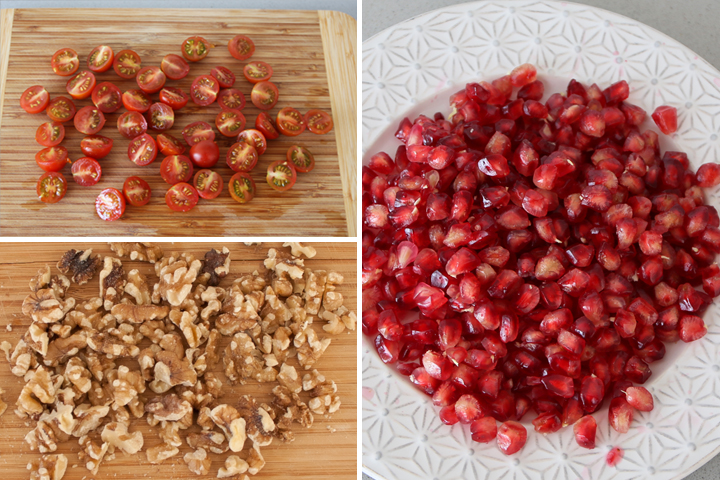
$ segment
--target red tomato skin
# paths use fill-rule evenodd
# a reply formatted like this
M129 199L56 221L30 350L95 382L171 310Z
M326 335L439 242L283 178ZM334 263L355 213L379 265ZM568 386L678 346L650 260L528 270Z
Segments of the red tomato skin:
M235 76L232 71L227 68L222 66L218 66L211 69L211 76L217 79L219 83L221 88L229 88L233 86L235 82Z
M148 183L142 178L135 176L131 176L126 179L123 186L123 193L127 203L137 207L145 205L151 200L151 189ZM137 189L143 192L143 198L137 198L137 195L133 195L132 189Z
M129 111L135 111L140 113L144 113L150 108L152 101L140 90L128 90L122 94L122 102L124 107Z
M103 220L108 221L114 221L120 218L124 213L126 205L124 195L118 190L114 188L109 188L102 191L98 196L95 203L98 216Z
M167 133L158 134L156 141L160 150L162 154L167 156L176 155L181 155L186 151L187 147L181 143L178 139L171 135Z
M190 62L196 62L201 60L206 57L210 49L215 46L211 44L203 37L199 36L191 36L186 39L181 46L183 57ZM191 52L193 44L197 45L202 44L203 51L197 53Z
M193 165L189 158L183 155L173 155L165 158L161 163L160 171L162 179L167 183L171 185L183 182L188 182L193 176ZM172 168L179 164L186 167L183 175L180 177L177 168Z
M223 182L222 178L218 173L208 169L203 169L194 174L193 184L199 196L204 199L214 199L221 194L223 187ZM201 178L205 181L207 186L205 189L201 189L198 183ZM205 191L209 188L214 188L210 191ZM208 178L213 180L208 181Z
M37 165L42 169L47 172L60 171L66 164L71 163L68 157L68 153L66 148L62 146L57 146L53 147L47 147L37 152L35 157ZM50 155L55 151L52 160L48 159L48 155Z
M64 197L67 191L67 182L64 176L59 172L45 172L39 179L36 186L36 190L39 200L45 203L56 203ZM50 182L59 185L59 191L54 192L51 197L43 196L43 186L45 182Z
M238 90L233 88L229 88L220 91L217 98L218 103L223 110L242 110L246 104L246 100L244 94ZM234 95L238 99L236 103L231 104L226 102L230 102L229 97Z
M67 48L63 48L55 52L51 59L51 67L56 74L60 76L70 76L74 74L78 71L79 66L79 62L77 53L72 49ZM59 65L56 65L56 61L64 52L68 52L74 58L71 62L71 68L68 70L61 70Z
M248 172L238 172L233 175L228 183L228 189L231 197L239 203L246 203L252 200L254 197L256 189L255 182ZM236 192L236 187L240 186L236 183L242 181L244 185L249 185L249 189L243 193L243 197L239 196L241 192Z
M96 84L96 79L94 74L89 71L82 71L67 81L66 88L67 92L75 99L84 99L90 97ZM82 81L83 90L78 87L76 89L76 84L80 83Z
M194 187L184 182L176 184L168 190L165 197L166 203L173 211L186 212L192 209L198 202L199 197ZM176 196L174 192L181 192L180 194L184 196L189 195L189 198L186 199L186 203L179 205L175 202L174 204L172 199Z
M101 82L95 86L92 92L91 97L93 103L102 113L113 113L120 109L123 105L122 100L122 94L117 86L110 82Z
M209 75L201 75L192 82L190 89L190 99L196 104L202 106L207 106L212 104L216 99L220 89L219 82L213 77Z
M96 73L100 73L104 72L108 70L113 66L114 53L111 47L101 45L93 49L88 56L87 61L88 69ZM109 54L107 57L106 61L102 63L99 67L94 65L91 61L93 55L97 50L99 54L101 48L103 47L109 50Z
M190 124L183 129L181 133L187 144L191 146L194 144L204 140L215 140L215 133L213 130L211 125L202 121L197 121ZM201 134L195 134L199 131L204 132Z
M76 129L80 132L86 135L94 135L102 129L105 123L105 118L102 112L99 108L92 106L87 106L80 109L76 114L73 121ZM90 118L97 115L98 122L94 126L90 122Z
M161 70L166 74L167 78L174 80L179 80L186 77L189 73L190 67L186 60L181 56L173 54L168 54L163 59L161 63Z
M178 110L184 107L188 103L189 99L188 95L179 88L171 87L164 87L160 92L159 97L161 102L166 104L170 106L173 110Z
M205 140L194 145L190 148L189 157L194 165L201 168L211 168L218 162L219 156L219 147L213 140Z
M243 114L238 110L221 110L216 117L215 123L218 130L223 136L230 137L235 137L241 131L245 128L246 120ZM233 130L226 129L223 125L223 119L226 117L230 117L233 116L239 121L240 125Z
M76 112L76 108L74 102L67 97L59 96L51 99L46 109L46 112L49 118L54 122L63 123L72 120ZM66 106L68 109L60 109L60 107L56 107L57 104ZM65 111L67 111L67 116L63 117L59 116Z
M98 135L91 135L85 137L81 142L81 150L85 156L97 159L103 158L109 154L113 145L113 140L110 138ZM98 146L98 141L101 141L100 146Z
M37 142L41 145L46 147L50 147L55 146L61 143L65 135L65 131L64 127L61 123L51 122L46 122L38 127L35 138ZM50 129L58 129L58 136L54 141L48 134Z
M125 138L132 139L147 132L147 122L144 116L137 112L125 112L119 117L117 122L118 130ZM126 119L130 119L130 122L136 125L133 130L129 130L124 124Z
M235 58L239 60L246 60L252 56L255 50L255 46L252 40L248 37L244 35L238 35L229 41L228 45L228 49L231 55ZM245 43L247 47L247 51L244 52L238 48L241 42Z
M304 120L308 130L315 134L325 134L331 131L333 127L333 123L331 115L322 110L316 109L310 109L304 116ZM327 124L324 128L318 122L323 119Z
M50 96L46 89L40 85L34 85L25 90L21 96L20 103L21 107L28 113L33 114L40 113L46 109L50 101Z
M142 61L139 55L135 52L131 50L122 50L116 54L113 63L113 68L117 75L125 79L131 79L136 76L141 67ZM129 69L121 64L121 60L126 57L131 58L136 64L134 67Z
M83 157L73 162L71 172L76 183L82 186L91 186L97 184L101 177L102 171L100 164L95 159L88 157ZM90 178L86 178L81 174L86 168L91 170L93 173Z
M139 87L144 93L151 94L160 91L163 87L166 81L166 75L162 72L160 68L153 66L147 66L140 69L136 77L136 81ZM151 74L155 76L152 82L143 83L146 77Z
M256 107L262 110L270 110L277 104L279 93L276 85L269 81L262 81L254 85L251 94L251 101Z
M133 139L128 146L128 158L134 163L139 166L146 166L154 162L157 157L157 146L154 139L149 134L145 133ZM137 148L139 153L141 146L146 146L146 151L150 152L149 157L144 158L140 156L134 158L133 150Z
M280 134L277 129L271 117L265 112L260 112L256 118L255 124L255 128L263 134L265 138L270 140L279 138Z

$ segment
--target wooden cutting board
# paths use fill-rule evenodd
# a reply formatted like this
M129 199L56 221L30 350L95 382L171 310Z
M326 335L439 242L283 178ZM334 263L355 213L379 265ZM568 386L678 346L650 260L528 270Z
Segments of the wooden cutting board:
M356 202L356 21L349 16L335 11L305 11L154 9L77 9L2 9L2 45L0 59L0 235L64 235L219 236L240 235L355 236ZM257 187L256 198L243 206L230 198L226 184L233 173L224 161L228 150L235 140L216 133L221 158L214 169L221 174L225 183L221 196L211 201L203 200L189 213L174 213L165 205L164 196L169 186L159 176L162 155L148 167L137 167L127 157L129 140L121 136L115 126L124 109L106 116L106 125L100 133L115 140L112 153L100 161L103 170L100 182L92 187L81 187L72 180L69 165L62 170L70 185L66 196L59 204L47 205L37 200L35 186L42 172L33 159L42 147L33 140L37 126L49 120L45 113L30 115L19 107L19 97L31 85L43 85L53 97L66 94L67 77L56 76L49 65L52 54L63 46L76 50L80 59L80 70L86 70L86 57L96 45L109 45L116 53L123 49L134 49L141 57L143 66L158 65L167 53L181 54L180 45L190 35L201 35L216 46L203 61L191 64L190 75L179 81L169 80L166 85L179 87L187 93L192 80L220 64L233 70L237 79L235 86L246 95L248 104L243 111L252 129L259 110L250 103L251 85L241 74L245 63L234 59L227 50L228 40L240 33L249 35L257 46L252 60L267 61L274 69L272 80L280 89L279 103L269 113L273 118L282 107L292 106L304 113L313 107L332 112L335 128L330 134L316 135L307 131L297 137L282 137L271 142L252 174ZM146 179L152 188L152 201L144 207L128 207L122 220L104 223L95 213L94 202L100 190L110 187L121 189L125 179L133 174ZM289 147L295 144L305 145L315 156L316 166L312 172L300 175L293 190L277 193L266 184L265 173L270 162L284 158ZM220 106L200 107L191 102L175 115L175 123L169 133L182 140L181 129L199 119L213 126ZM79 147L82 136L70 121L63 144L73 161L83 156ZM123 80L111 70L96 76L97 81L112 81L123 91L138 88L135 80ZM91 98L75 101L77 108L91 104Z
M308 430L296 425L293 429L297 440L287 445L276 441L261 450L267 462L264 469L253 478L260 480L286 480L290 477L307 480L348 480L357 476L357 333L353 332L333 336L331 345L315 367L328 378L335 380L342 403L341 409L329 418L316 415L313 427ZM46 263L56 272L55 263L68 248L83 249L91 247L96 254L112 254L107 244L72 243L0 243L0 342L9 341L14 346L25 331L30 322L21 312L21 304L29 293L28 282ZM181 457L191 449L184 444L180 454L161 465L152 465L147 462L144 449L160 443L156 428L151 429L144 420L133 420L129 431L142 430L145 441L143 452L133 456L126 456L120 452L115 460L102 464L96 477L83 467L69 468L63 480L100 479L124 480L135 479L196 479L200 478L189 471ZM22 379L11 374L4 356L0 351L0 386L6 392L3 396L9 408L0 418L0 477L10 480L28 478L26 465L40 454L31 451L23 439L32 426L14 415L15 403L23 385ZM343 274L346 282L338 289L345 296L345 306L357 310L356 243L318 243L313 245L317 250L317 257L305 261L310 268L334 270ZM176 244L159 244L167 251L188 251L200 256L213 247L227 246L231 252L231 272L220 285L227 287L238 275L260 269L268 247L279 248L280 244L265 243L251 247L236 243L214 244ZM231 387L225 382L225 394L219 401L233 404L239 395L251 394L261 401L270 401L272 384L249 383L243 386ZM78 301L97 296L98 289L96 277L84 286L73 285L67 293ZM67 454L71 466L77 463L78 442L72 440L61 445L57 452ZM135 267L154 279L152 266L146 263L123 261L126 272ZM227 455L211 454L213 461L210 475L202 478L215 478ZM12 325L12 331L7 331L7 325ZM225 375L218 373L223 382Z

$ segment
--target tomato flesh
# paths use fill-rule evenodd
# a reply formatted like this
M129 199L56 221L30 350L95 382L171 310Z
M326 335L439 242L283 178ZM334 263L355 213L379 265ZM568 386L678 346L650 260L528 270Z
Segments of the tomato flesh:
M186 183L182 182L174 185L168 190L165 197L166 203L173 211L186 212L192 209L198 202L199 197L197 192L193 186Z
M254 197L256 189L254 181L248 173L244 172L238 172L232 176L228 184L228 189L231 196L234 200L240 203L247 203Z
M220 87L219 82L214 77L207 75L203 75L198 77L192 82L190 90L190 97L193 102L201 106L207 106L211 104L216 100Z
M87 135L91 135L95 134L101 130L105 123L105 117L98 107L92 106L87 106L80 109L74 117L74 124L76 129L81 133Z
M37 165L46 172L52 172L61 170L66 164L70 162L68 158L68 152L66 148L62 146L56 146L54 147L48 147L41 150L37 153L35 157Z
M123 194L118 190L114 188L108 188L101 192L96 199L95 205L97 214L102 220L109 221L114 221L120 218L124 213L126 205Z
M161 63L161 69L168 78L175 80L182 79L188 75L190 68L186 60L182 57L175 54L168 54L163 59Z
M74 74L79 68L79 61L77 53L73 49L65 48L57 51L52 57L51 62L51 66L54 72L55 73L60 76L69 76Z
M252 40L248 37L244 35L237 35L229 41L228 46L229 53L235 58L239 60L245 60L251 57L255 50L255 46Z
M67 191L67 182L64 176L59 172L47 172L40 177L36 186L36 192L40 200L45 203L56 203L64 197Z
M244 129L246 122L244 115L238 110L222 110L216 117L215 124L221 134L227 137L234 137L241 131Z
M99 159L108 155L113 147L113 140L110 138L98 135L91 135L84 138L83 139L80 146L83 153L88 157Z
M257 150L253 145L245 142L239 142L232 145L228 151L226 159L226 163L233 171L238 172L243 171L248 172L252 170L257 164L259 157Z
M82 71L67 82L66 87L67 92L75 99L84 99L90 96L96 84L96 79L93 73L89 71Z
M73 101L66 97L60 96L52 99L47 106L46 113L51 120L55 122L65 122L71 120L74 116L76 112L76 108Z
M171 155L162 160L160 170L161 176L164 181L172 185L182 182L187 182L192 178L193 170L193 164L187 156L181 155Z
M100 180L102 173L101 166L95 159L88 157L83 157L72 163L71 171L75 182L82 186L91 186L96 184Z
M268 110L273 108L277 104L279 93L276 85L269 81L263 81L255 84L251 92L251 101L256 107L262 110Z
M148 203L151 198L151 189L148 183L143 179L136 176L131 176L126 179L123 186L123 193L128 203L134 206L142 206Z
M158 131L163 131L168 130L174 125L174 112L172 108L164 103L159 102L153 104L150 108L147 115L149 120L148 124L151 129Z
M289 136L296 136L302 133L306 127L304 118L298 110L291 107L285 107L279 111L276 123L279 131L283 134Z
M132 140L128 148L128 158L134 163L139 166L146 166L153 162L157 156L157 146L154 139L149 134L145 133L145 134L140 135Z
M278 160L268 166L266 179L268 184L274 189L280 191L285 191L291 188L295 184L297 176L296 170L293 164L288 162L285 160Z
M206 140L215 140L215 134L211 126L207 123L203 121L198 121L192 123L183 129L181 133L187 144L191 146L199 142Z
M156 142L161 153L167 156L174 155L179 155L185 152L186 146L180 142L177 138L167 133L162 133L157 136Z
M139 90L128 90L122 94L122 100L123 106L128 110L143 113L149 109L152 102L145 94L145 93Z
M331 115L324 111L317 109L311 109L305 114L304 119L308 130L315 134L325 134L331 131L333 127L333 121Z
M21 97L20 102L21 107L28 113L33 114L40 113L46 109L50 101L50 96L46 89L40 85L36 85L29 88L24 91Z
M201 168L209 168L215 165L219 158L219 146L212 140L206 140L194 144L190 149L189 156L194 165Z
M288 150L286 156L289 163L292 163L297 171L302 173L306 173L314 169L315 163L314 155L307 149L301 146L293 145Z
M261 112L256 118L255 124L255 128L261 132L265 137L267 139L277 139L280 134L277 129L275 124L271 117L265 112Z
M160 91L166 82L166 76L161 69L155 66L147 66L140 69L136 77L136 81L140 89L144 92L150 94Z
M232 71L227 68L222 66L218 66L211 69L211 76L217 79L218 82L222 88L228 88L233 86L235 82L235 76Z
M47 147L55 146L62 142L65 134L65 129L61 123L47 122L38 127L35 138L40 145Z
M94 48L88 56L87 61L88 68L93 72L100 73L107 71L113 66L114 54L112 48L104 45L99 46Z
M221 193L223 186L223 180L219 173L213 171L208 169L202 169L197 172L194 177L193 184L199 196L205 199L212 199L217 197Z
M194 62L201 60L207 56L209 49L214 47L214 45L210 44L206 39L200 36L193 36L186 39L181 46L183 56L189 61Z
M189 99L188 95L179 88L171 87L164 87L160 92L159 97L161 102L166 104L174 110L178 110L182 108L187 104Z
M231 88L222 90L218 95L217 100L221 108L225 110L242 110L246 103L243 93L236 89Z
M102 113L112 113L118 111L123 104L121 92L117 86L110 82L101 82L94 87L91 97L93 103Z
M141 58L137 53L131 50L121 50L115 57L113 61L113 69L121 78L130 79L135 77L141 68Z
M143 115L134 111L130 111L122 114L118 119L117 125L119 131L125 138L132 139L147 132L147 121Z
M244 142L254 146L256 148L258 155L264 154L267 148L267 141L263 134L259 131L254 129L248 129L243 131L238 135L237 140L239 142Z
M246 64L243 70L243 74L248 81L255 84L260 82L269 80L272 76L273 70L271 66L265 62L259 61L254 61Z

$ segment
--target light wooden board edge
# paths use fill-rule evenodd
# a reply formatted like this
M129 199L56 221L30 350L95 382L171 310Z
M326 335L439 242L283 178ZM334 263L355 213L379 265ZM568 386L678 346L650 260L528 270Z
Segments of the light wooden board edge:
M357 21L343 12L322 10L318 12L328 80L336 140L338 148L338 158L344 197L348 236L357 237L356 221L357 195L356 183L357 177L357 34Z
M6 81L9 55L14 14L14 9L2 9L0 12L0 122L1 124L3 110L5 86Z

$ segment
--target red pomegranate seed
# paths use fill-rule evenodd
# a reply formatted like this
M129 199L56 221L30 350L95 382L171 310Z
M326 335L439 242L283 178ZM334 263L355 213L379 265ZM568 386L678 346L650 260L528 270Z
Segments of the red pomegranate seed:
M595 448L595 444L597 425L593 416L585 415L574 424L573 429L576 441L578 445L584 448L591 449Z
M720 184L720 164L714 163L705 163L698 168L696 175L696 180L699 187L706 188L711 188Z
M534 65L528 64L523 64L516 67L511 71L510 76L510 81L513 87L522 87L536 80L537 71Z
M592 185L584 188L582 192L582 205L583 205L599 212L604 212L608 210L612 204L612 195L609 189L603 185Z
M482 417L472 422L470 426L472 439L477 442L482 443L488 443L496 438L498 429L497 428L496 420L492 417Z
M562 427L562 423L560 418L558 414L554 412L549 412L541 414L532 421L535 431L542 433L552 433L558 431Z
M622 459L624 455L624 450L619 447L613 447L608 453L606 457L606 463L611 467L615 467Z
M523 425L515 421L506 421L498 427L497 438L497 443L499 448L504 454L509 455L516 453L523 448L527 440L527 431Z
M635 315L631 312L621 308L616 313L614 324L615 328L620 336L624 338L630 338L634 336L637 325Z
M601 379L593 375L583 377L580 389L580 398L583 408L586 413L592 413L599 407L604 397L605 389L605 385Z
M564 398L571 398L574 394L573 380L569 377L560 375L549 375L542 378L542 383L549 392Z
M559 345L563 347L571 353L575 355L580 355L585 347L585 340L565 329L561 329L558 334L557 340Z
M459 320L450 318L452 319L444 319L439 322L438 331L438 344L442 350L456 346L460 341L462 333L462 325Z
M681 340L685 342L691 342L699 339L706 335L707 329L702 319L702 318L692 315L684 315L679 319L678 329Z
M455 405L447 405L449 406L442 407L439 412L439 417L444 424L449 425L453 425L459 422L457 415L455 411Z
M645 387L637 387L631 386L625 390L627 402L634 408L640 411L647 412L652 411L654 407L654 403L652 395Z
M624 371L625 375L633 382L643 384L650 377L651 373L650 369L646 362L645 362L637 356L633 355L626 363Z
M600 112L588 109L582 115L579 120L579 130L586 135L593 137L602 137L605 132L605 121Z
M677 131L677 108L664 105L656 108L652 115L652 119L658 127L664 134L669 135Z
M377 154L372 156L368 165L371 170L378 174L387 175L393 172L395 168L395 164L391 158L386 152L381 152Z
M482 406L479 400L475 396L468 394L464 394L459 398L455 404L455 412L460 423L469 424L475 420L483 416Z
M530 313L540 302L540 291L537 286L530 284L523 284L518 291L515 303L515 308L520 312L524 314Z
M413 383L419 388L429 395L433 395L436 389L440 386L440 382L437 378L433 377L422 367L418 367L413 371L409 377L410 381Z
M609 409L608 417L610 425L613 429L620 433L627 433L633 418L633 409L624 396L620 396L612 399Z
M450 405L454 405L455 401L457 400L458 394L457 388L455 384L449 381L445 381L440 385L434 393L432 397L433 405L441 407L445 407Z
M400 344L395 341L388 340L381 335L377 335L375 339L375 347L381 359L385 363L393 363L398 361L400 352Z

